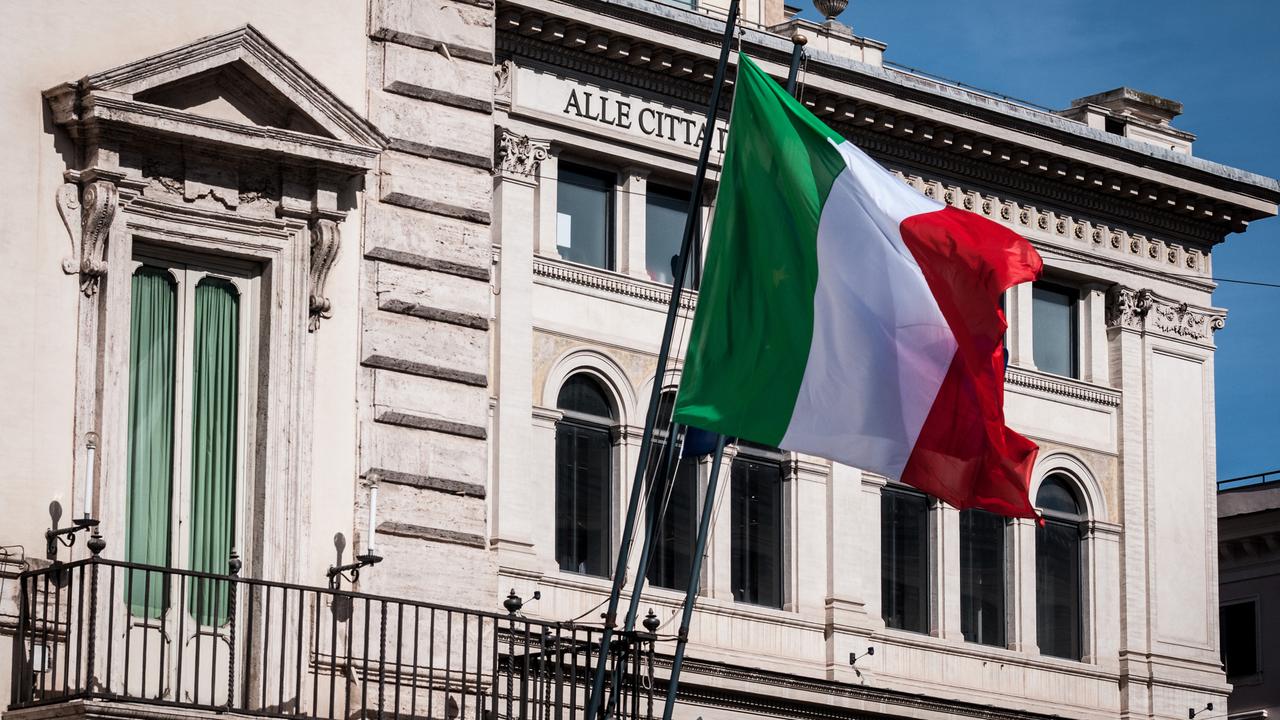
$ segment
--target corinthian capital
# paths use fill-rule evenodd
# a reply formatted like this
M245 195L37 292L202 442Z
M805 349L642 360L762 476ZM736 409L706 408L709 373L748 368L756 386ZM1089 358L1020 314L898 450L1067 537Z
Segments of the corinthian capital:
M541 161L548 158L549 142L533 140L526 135L520 135L500 128L497 149L497 160L496 164L499 174L521 176L529 180L536 177Z

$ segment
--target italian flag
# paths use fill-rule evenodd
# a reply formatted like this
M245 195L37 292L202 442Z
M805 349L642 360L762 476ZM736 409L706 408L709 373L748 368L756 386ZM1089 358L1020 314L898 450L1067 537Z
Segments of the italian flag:
M960 508L979 507L1010 516L1035 517L1027 489L1038 446L1005 426L1003 407L1003 336L1007 326L998 301L1007 287L1039 277L1042 260L1023 237L980 216L946 206L915 191L821 122L746 57L742 56L705 272L674 415L676 422L837 461L907 483Z

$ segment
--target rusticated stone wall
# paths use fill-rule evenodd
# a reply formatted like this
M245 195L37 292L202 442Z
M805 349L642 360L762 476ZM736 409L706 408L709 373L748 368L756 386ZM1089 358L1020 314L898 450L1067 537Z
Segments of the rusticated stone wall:
M362 590L492 610L499 608L493 584L475 579L494 576L488 545L486 498L489 429L488 414L493 133L493 9L490 2L374 0L371 4L369 35L369 118L391 139L373 187L368 188L361 295L360 467L366 484L377 482L380 490L376 540L385 563L361 577ZM362 509L356 523L358 534L367 533ZM367 502L367 492L358 492L359 503Z

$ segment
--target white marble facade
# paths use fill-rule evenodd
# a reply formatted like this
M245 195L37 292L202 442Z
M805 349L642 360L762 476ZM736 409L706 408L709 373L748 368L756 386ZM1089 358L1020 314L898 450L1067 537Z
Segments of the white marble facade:
M84 437L101 436L94 507L112 554L122 547L129 294L126 280L141 252L244 268L260 350L251 363L240 530L246 574L318 586L341 532L348 556L375 535L385 564L361 576L360 590L496 610L508 589L542 598L524 613L553 621L593 614L609 580L560 571L554 552L556 395L570 375L587 372L609 391L618 414L612 449L612 538L616 543L647 409L669 287L648 279L645 212L652 187L688 187L718 33L717 4L693 11L645 0L372 0L366 3L222 3L208 14L140 1L87 24L51 5L16 13L31 33L1 52L33 58L20 78L7 77L0 126L13 141L0 195L12 228L0 268L6 338L0 373L20 383L3 410L0 546L0 592L0 656L16 626L12 577L42 564L48 504L79 508L86 494ZM1005 531L1005 646L970 644L961 636L960 513L940 504L929 510L927 633L886 628L881 606L880 498L886 479L807 456L785 461L781 608L734 602L727 504L716 514L692 636L680 717L973 717L1176 718L1228 695L1218 658L1214 470L1213 336L1226 311L1212 306L1212 248L1251 221L1275 215L1280 184L1192 156L1192 136L1169 125L1180 105L1130 90L1100 94L1055 115L881 67L884 43L785 19L780 2L746 7L741 46L777 77L785 74L793 29L812 34L804 102L923 193L1015 228L1036 244L1054 281L1078 289L1075 379L1036 368L1031 287L1010 290L1006 411L1013 426L1042 445L1031 492L1050 473L1068 476L1083 502L1081 660L1048 657L1037 645L1035 523L1016 520ZM558 251L558 180L563 163L590 166L612 177L612 270L572 263ZM654 588L643 599L673 633L681 594ZM371 484L381 491L377 528L363 522ZM725 128L713 132L712 191ZM682 303L683 332L697 302ZM66 52L39 52L57 36ZM679 359L662 385L679 382Z

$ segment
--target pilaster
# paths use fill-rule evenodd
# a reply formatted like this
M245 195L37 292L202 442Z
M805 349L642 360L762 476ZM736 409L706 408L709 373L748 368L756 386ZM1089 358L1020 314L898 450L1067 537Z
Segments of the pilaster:
M647 180L650 170L640 167L627 167L620 172L615 200L617 211L617 237L618 271L638 278L647 278L645 250L647 203Z

